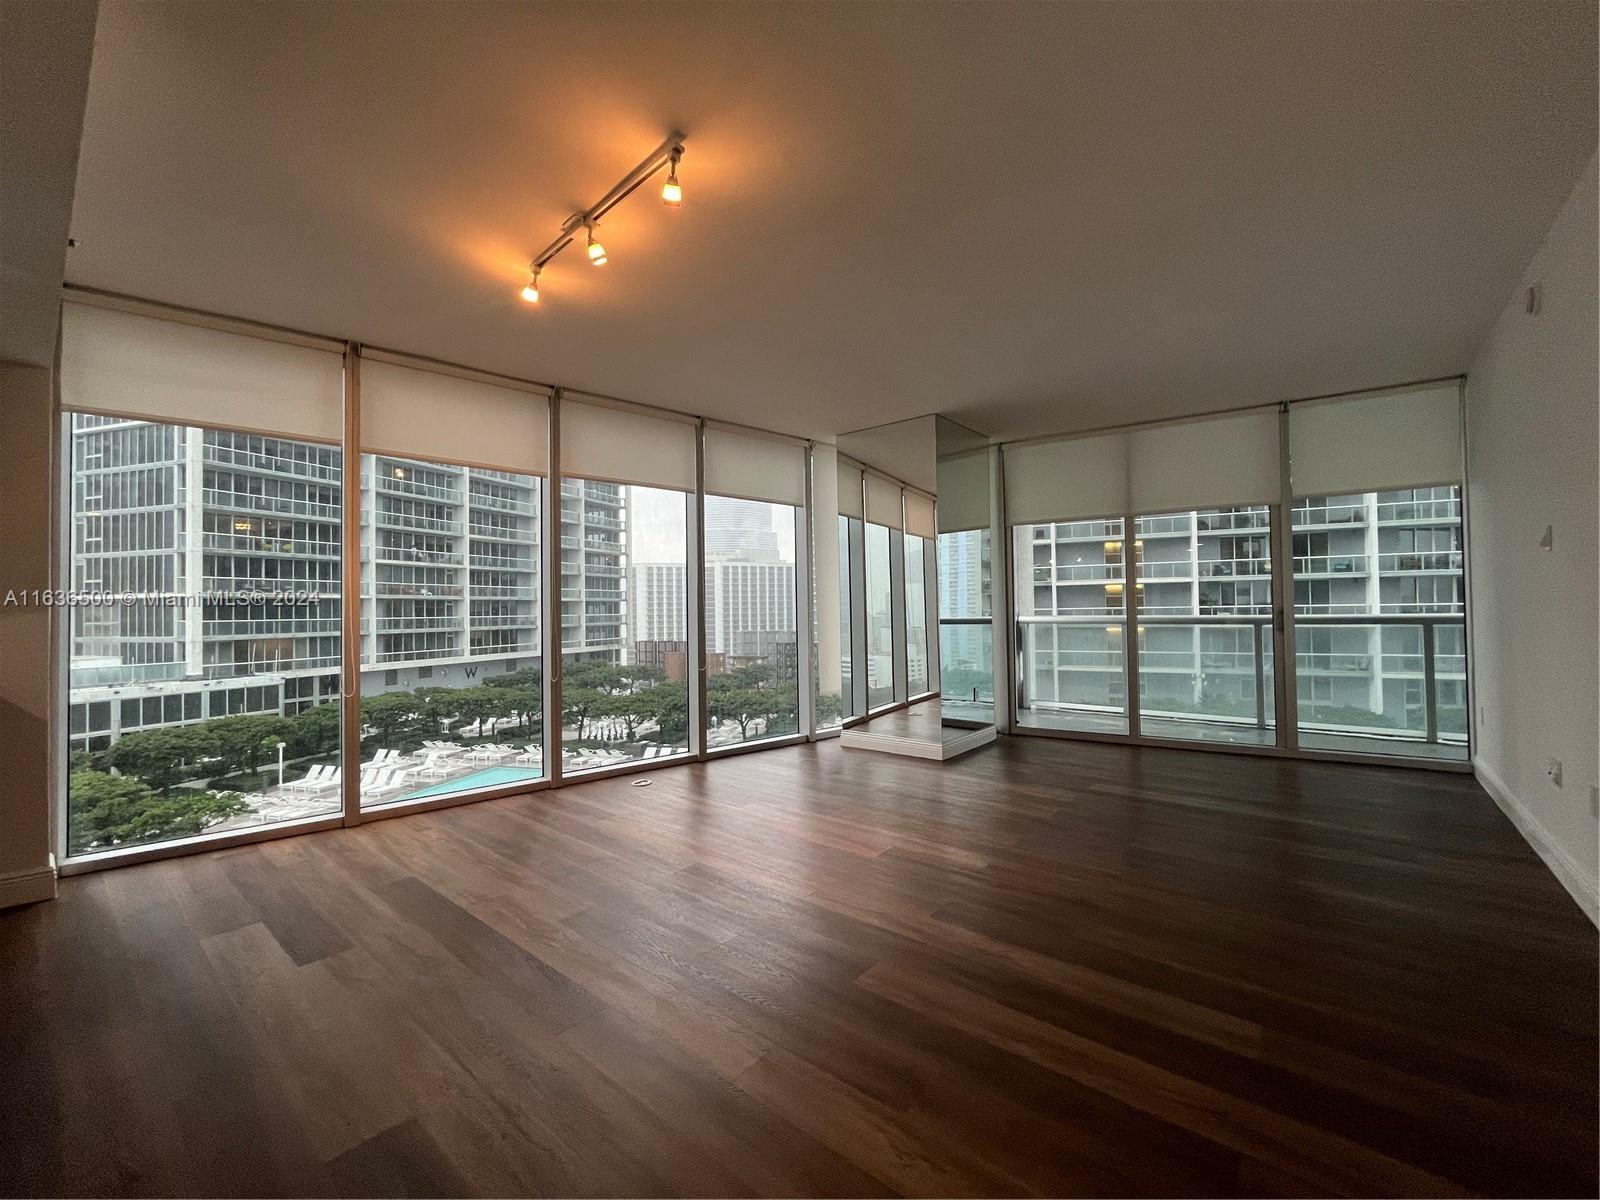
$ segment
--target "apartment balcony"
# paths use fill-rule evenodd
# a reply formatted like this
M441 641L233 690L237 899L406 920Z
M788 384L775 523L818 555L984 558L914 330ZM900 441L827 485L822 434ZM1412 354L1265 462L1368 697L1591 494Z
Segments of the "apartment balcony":
M371 561L388 565L419 565L446 568L458 568L463 565L463 556L458 552L447 552L416 548L385 547L380 545L376 547L369 553L364 550L361 557L363 562Z
M1189 581L1194 580L1196 569L1194 563L1186 558L1173 560L1145 560L1137 564L1139 581L1164 581L1168 582Z
M1459 574L1464 568L1464 556L1460 550L1452 551L1379 553L1378 558L1379 574Z
M247 470L277 477L287 476L322 483L342 484L342 470L337 466L297 460L288 457L258 453L208 443L203 446L202 458L205 463Z
M468 556L469 565L476 568L518 573L531 573L535 568L536 561L531 555L524 557L509 557L471 552Z
M581 570L585 576L602 578L617 578L623 576L625 571L624 567L598 564L587 564Z
M469 493L468 502L470 508L484 509L530 517L535 514L535 506L532 498L520 500L490 495L475 491Z
M1113 540L1119 539L1123 536L1118 523L1100 520L1033 525L1033 539L1035 544Z
M537 629L538 618L532 614L494 614L490 615L472 614L469 618L469 624L473 630L482 629L520 628Z
M441 519L414 514L400 513L381 509L370 515L373 523L379 527L449 536L462 536L464 523L458 520Z
M376 631L380 634L391 634L421 632L451 633L459 631L462 627L462 620L459 615L444 614L423 616L377 616L375 624Z
M474 581L469 583L470 596L474 599L493 600L536 601L538 597L537 588L531 585L480 584Z
M468 535L475 539L493 540L499 542L527 545L533 544L537 536L535 530L513 528L502 525L468 522Z
M1034 584L1120 581L1122 577L1122 563L1094 563L1043 565L1036 565L1032 568Z
M247 533L207 533L202 534L203 549L229 554L266 555L294 558L316 558L336 560L340 557L340 546L321 541L311 541L279 538Z
M1192 513L1177 514L1137 518L1135 524L1135 538L1142 539L1189 536L1195 530L1195 521Z
M1363 504L1337 504L1295 507L1291 514L1292 529L1296 532L1334 528L1364 527L1367 522L1367 507Z
M379 580L375 585L377 596L381 598L389 597L412 598L455 598L463 595L463 587L459 584L441 584L383 581Z
M1265 510L1255 511L1202 513L1197 515L1197 531L1202 532L1265 531L1270 528L1270 513Z
M1389 502L1377 503L1377 520L1380 525L1424 525L1455 524L1461 522L1461 503L1459 498Z
M205 619L202 623L202 637L206 640L230 640L244 638L287 638L338 634L342 626L339 618L316 617L289 619Z
M1271 576L1271 561L1265 558L1245 557L1243 558L1205 558L1198 561L1198 573L1201 578L1265 579Z
M380 470L374 473L374 479L377 490L384 493L421 499L458 506L462 503L463 497L459 487L444 486L421 481L410 477L397 477L387 471Z
M201 591L235 595L254 592L281 593L286 592L313 593L337 600L341 584L338 579L322 580L287 579L279 578L207 575L202 577Z
M586 511L584 515L584 524L589 527L617 530L621 531L624 527L623 523L619 518L593 511Z
M332 523L342 520L342 508L338 505L205 488L202 494L202 504L209 510L229 513L308 517Z
M1337 576L1363 577L1369 574L1369 557L1364 554L1348 555L1298 556L1293 559L1296 579L1313 578L1329 578Z

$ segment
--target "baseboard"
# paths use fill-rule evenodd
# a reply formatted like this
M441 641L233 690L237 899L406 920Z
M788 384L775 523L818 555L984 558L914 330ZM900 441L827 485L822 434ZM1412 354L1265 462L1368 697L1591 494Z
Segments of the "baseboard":
M1600 926L1600 887L1595 879L1588 876L1549 833L1533 813L1481 759L1474 758L1473 765L1477 779L1504 813L1593 923Z
M0 909L47 900L54 899L57 893L57 873L52 856L51 863L46 868L0 876Z

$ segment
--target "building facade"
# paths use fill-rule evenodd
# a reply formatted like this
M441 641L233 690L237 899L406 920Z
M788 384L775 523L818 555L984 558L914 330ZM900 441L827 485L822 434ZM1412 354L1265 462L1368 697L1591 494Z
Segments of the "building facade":
M71 580L77 592L133 592L139 603L74 607L71 626L69 729L74 750L102 750L124 732L244 713L291 714L339 697L343 469L338 448L274 437L75 414L65 418L72 489ZM366 454L361 459L361 689L364 694L422 686L469 687L489 673L537 666L540 660L540 518L545 482L537 477ZM566 645L580 656L621 658L627 505L619 485L567 481L561 511L561 597ZM279 598L251 604L253 592Z

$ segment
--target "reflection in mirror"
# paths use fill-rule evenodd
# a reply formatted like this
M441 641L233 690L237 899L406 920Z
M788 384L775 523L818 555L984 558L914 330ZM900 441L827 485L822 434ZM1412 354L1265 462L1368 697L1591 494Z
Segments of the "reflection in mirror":
M943 416L935 417L938 509L937 579L940 692L944 720L989 725L994 722L993 641L991 596L992 556L990 541L990 462L988 438Z

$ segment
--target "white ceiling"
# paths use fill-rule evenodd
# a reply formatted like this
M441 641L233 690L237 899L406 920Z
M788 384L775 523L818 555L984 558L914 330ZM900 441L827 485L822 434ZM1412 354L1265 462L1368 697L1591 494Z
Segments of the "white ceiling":
M499 371L816 437L940 410L994 436L1018 436L1399 382L1462 371L1596 145L1595 4L628 4L106 3L102 6L74 214L70 282L327 333ZM682 210L666 210L641 190L605 223L610 265L596 270L570 249L548 272L538 312L516 300L526 262L568 214L594 200L676 125L688 131Z

